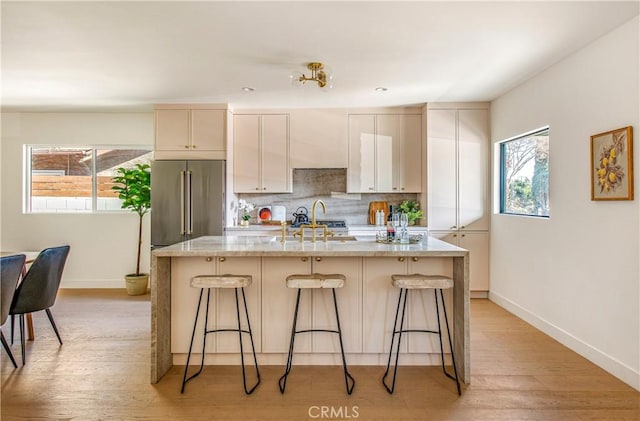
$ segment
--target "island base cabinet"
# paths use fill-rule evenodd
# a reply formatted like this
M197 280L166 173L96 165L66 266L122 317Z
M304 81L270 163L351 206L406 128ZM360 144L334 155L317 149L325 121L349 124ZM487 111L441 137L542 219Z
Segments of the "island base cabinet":
M231 274L251 275L253 279L252 285L244 289L246 298L256 352L261 351L260 297L261 293L260 268L260 258L234 257L182 257L172 259L171 274L171 304L172 308L171 327L171 352L175 354L188 354L199 297L201 289L190 287L190 278L197 275ZM237 329L237 320L235 304L235 289L212 289L209 310L209 329ZM240 350L237 332L223 332L207 336L206 353L236 353ZM202 349L207 290L205 288L194 340L192 354L200 354ZM238 294L243 329L246 329L244 309L241 290ZM251 352L251 342L248 335L243 334L243 346L245 353Z
M425 290L412 290L408 298L408 316L406 322L409 329L437 330L438 324L435 297L432 289ZM445 259L412 257L408 263L408 274L418 273L428 275L441 275L452 277L452 265ZM407 335L407 345L409 353L440 353L440 347L439 336L432 334L416 333ZM453 288L443 291L450 331L453 335ZM441 303L439 308L440 324L442 331L443 348L445 353L450 353L450 347L448 342L444 315Z
M363 266L363 299L364 303L363 332L363 352L382 354L383 360L389 352L400 290L392 286L391 279L392 274L408 274L419 273L427 275L439 275L452 276L452 268L449 259L408 257L365 258ZM413 290L409 293L404 325L405 329L435 330L438 328L433 290ZM440 353L438 335L418 333L403 335L400 353ZM453 315L453 298L451 289L444 292L448 312ZM441 310L440 315L442 329L446 330L443 314ZM453 329L453 317L449 317L450 328ZM446 343L445 352L449 352L450 347ZM446 335L442 338L446 342Z
M356 257L324 257L313 259L313 272L329 274L343 274L346 278L344 287L335 290L337 299L344 347L346 353L362 353L362 288L361 259ZM312 302L312 329L324 329L333 330L337 328L333 298L330 289L312 290L313 297ZM338 335L331 333L320 333L312 333L312 352L329 353L340 353L340 347Z
M324 257L320 258L263 258L263 305L262 309L263 337L263 352L288 353L296 299L298 290L286 288L286 277L295 274L326 273L343 273L347 279L344 287L336 290L345 352L361 352L362 347L361 326L361 279L359 258ZM335 311L331 289L308 289L302 291L298 315L296 330L315 329L336 330ZM294 349L295 353L339 353L340 349L338 335L326 332L296 334Z

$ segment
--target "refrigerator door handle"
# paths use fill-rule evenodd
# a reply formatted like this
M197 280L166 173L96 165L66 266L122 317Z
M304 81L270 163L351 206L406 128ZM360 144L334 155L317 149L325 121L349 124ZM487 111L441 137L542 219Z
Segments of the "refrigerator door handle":
M184 170L180 172L181 176L180 185L180 205L181 203L180 210L180 235L185 235L185 212L184 208L185 204L185 172Z
M193 211L191 193L192 171L188 170L187 173L187 193L188 197L186 202L188 207L187 218L188 218L187 225L187 234L189 235L193 234Z

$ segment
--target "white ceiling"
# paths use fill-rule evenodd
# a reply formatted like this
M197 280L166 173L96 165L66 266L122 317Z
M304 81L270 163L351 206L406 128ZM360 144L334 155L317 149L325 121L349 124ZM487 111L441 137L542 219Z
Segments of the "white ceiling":
M13 2L1 1L1 42L2 102L4 109L151 109L154 103L185 102L229 103L236 108L383 106L441 101L490 101L640 13L638 0L623 2L364 2ZM304 68L309 61L322 61L330 67L334 76L333 89L327 91L310 84L297 88L288 83L291 71L309 72ZM378 85L389 89L385 93L373 91ZM242 92L244 85L255 88L254 92Z

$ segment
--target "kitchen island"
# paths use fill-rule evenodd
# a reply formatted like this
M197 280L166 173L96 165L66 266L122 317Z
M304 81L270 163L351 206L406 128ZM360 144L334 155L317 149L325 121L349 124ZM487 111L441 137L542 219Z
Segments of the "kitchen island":
M152 254L151 281L151 383L157 383L173 364L184 364L197 303L198 290L189 287L190 277L199 274L247 274L253 276L253 284L246 289L250 317L260 365L285 365L296 292L285 287L285 278L288 274L321 272L346 274L345 288L337 291L348 364L384 365L386 361L399 290L391 286L390 275L394 273L418 273L447 275L454 279L454 289L447 294L449 320L453 327L453 340L458 372L462 381L470 383L468 251L428 236L415 244L383 244L369 238L356 241L301 242L297 240L281 242L279 237L222 237L203 237L154 250ZM335 338L321 335L306 335L296 342L295 364L338 364L339 353ZM331 302L321 290L316 290L302 300L299 327L327 328L333 324ZM439 355L435 341L425 335L409 335L403 345L401 364L439 364ZM218 335L207 343L206 364L239 364L237 336ZM407 322L408 327L437 324L432 294L416 294L410 298ZM235 324L235 304L229 291L215 291L210 318L218 327ZM201 349L201 344L194 343L194 350Z

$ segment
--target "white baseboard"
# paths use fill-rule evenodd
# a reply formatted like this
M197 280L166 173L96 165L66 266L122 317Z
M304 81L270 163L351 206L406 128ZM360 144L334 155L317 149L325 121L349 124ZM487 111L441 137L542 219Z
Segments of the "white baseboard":
M627 384L640 391L640 373L622 362L574 336L561 328L550 323L512 301L494 292L489 292L489 299L513 314L524 320L556 340L600 367Z
M116 288L122 289L126 288L124 277L121 279L93 279L89 280L85 279L64 279L61 281L60 288L67 289L76 289L109 288L107 289Z

